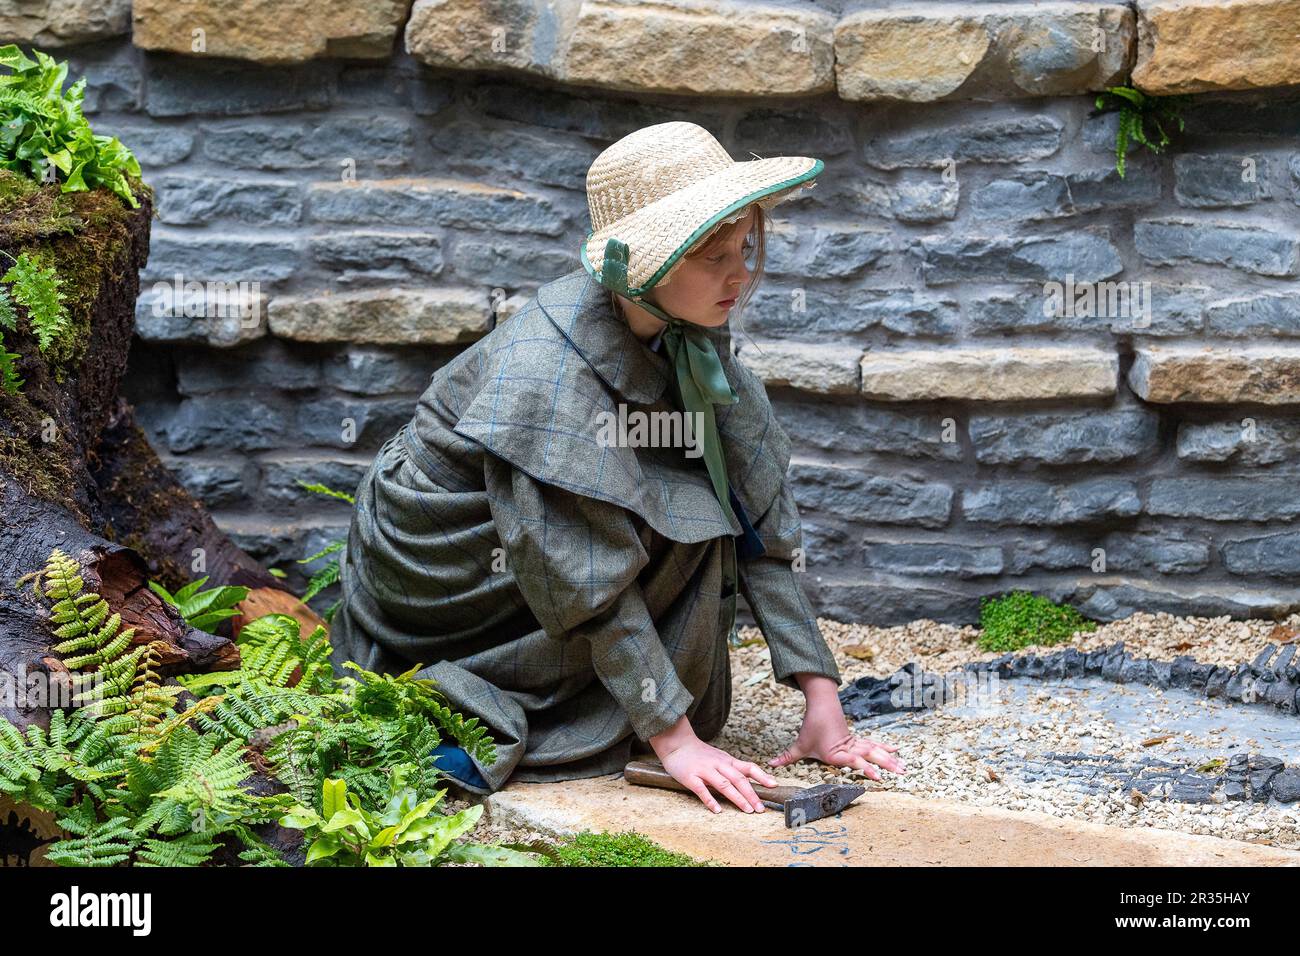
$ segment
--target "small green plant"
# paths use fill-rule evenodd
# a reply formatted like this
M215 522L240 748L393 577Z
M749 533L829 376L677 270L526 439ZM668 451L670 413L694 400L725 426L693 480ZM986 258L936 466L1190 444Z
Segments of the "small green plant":
M686 855L670 851L634 830L612 834L584 831L557 845L555 852L559 865L569 867L690 867L711 865L707 862L698 861Z
M314 574L309 581L308 587L301 599L305 604L320 592L338 581L340 574L340 562L336 557ZM297 484L309 491L346 501L350 504L355 504L355 496L332 489L320 483L307 483L297 479ZM298 564L308 564L341 550L346 546L346 539L341 539L332 542L315 554L303 559L298 559ZM326 623L331 623L338 608L341 604L341 599L329 607L322 616Z
M205 576L182 586L174 595L168 592L164 586L154 581L147 582L149 587L165 601L175 607L190 626L212 633L216 633L214 629L221 621L240 614L235 606L248 596L249 588L242 586L221 586L211 589L199 590L209 578Z
M0 47L0 65L12 72L0 75L0 168L17 172L44 183L60 182L63 192L83 191L100 187L108 188L135 209L139 205L127 181L127 175L138 177L142 174L136 157L115 137L95 135L81 110L87 80L81 78L64 92L69 65L35 49L30 59L13 44Z
M123 628L119 613L110 614L107 602L96 592L86 592L78 563L57 548L53 550L45 568L32 576L37 592L54 601L50 619L56 626L53 634L62 640L53 646L55 653L75 655L64 659L67 669L78 672L74 704L85 707L97 716L121 715L126 719L113 726L141 739L150 736L182 688L164 687L158 671L160 647L156 641L131 647L135 628Z
M15 257L0 251L13 264L0 278L0 283L9 283L9 289L0 284L0 387L10 395L16 395L25 381L18 377L14 363L20 356L6 350L3 340L5 331L16 333L18 316L14 303L24 306L41 353L45 353L56 338L67 331L70 322L60 289L60 280L54 269L44 264L44 260L32 253L24 252Z
M984 598L981 602L981 632L978 642L980 649L987 651L1014 651L1030 645L1051 645L1066 640L1077 631L1093 631L1096 627L1095 622L1088 621L1073 607L1055 604L1048 599L1025 591L1015 591L996 598Z
M321 794L321 813L308 806L297 805L278 821L284 827L304 830L305 838L311 840L305 861L307 865L346 866L431 866L443 862L484 862L483 852L490 852L494 865L545 866L536 857L502 846L485 847L452 842L473 828L484 810L482 805L473 805L449 817L432 812L447 791L442 790L422 801L406 781L416 768L400 764L391 769L389 797L381 810L369 810L341 779L325 779Z
M1184 130L1185 122L1180 114L1191 99L1187 96L1152 97L1130 86L1109 87L1095 98L1096 109L1089 114L1095 116L1118 111L1119 119L1116 140L1116 170L1122 178L1126 173L1126 156L1131 143L1138 143L1159 155L1171 141L1164 124L1176 124L1180 132Z

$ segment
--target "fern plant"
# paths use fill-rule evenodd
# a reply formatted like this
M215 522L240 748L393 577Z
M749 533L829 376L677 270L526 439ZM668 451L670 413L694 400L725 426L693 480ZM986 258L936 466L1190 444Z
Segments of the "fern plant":
M1137 143L1159 155L1171 141L1164 124L1176 124L1180 133L1185 127L1185 121L1180 114L1191 99L1187 96L1152 97L1130 86L1114 86L1108 88L1096 97L1095 108L1089 115L1096 116L1118 111L1119 115L1116 143L1116 170L1122 178L1126 173L1126 157L1131 143Z
M406 785L415 768L398 764L393 770L382 810L367 807L342 779L327 779L321 787L321 813L309 805L292 808L280 821L282 826L304 830L311 842L306 857L307 865L341 866L431 866L447 860L461 859L455 840L474 827L484 808L478 804L447 817L432 812L446 791L421 800L417 790ZM477 848L493 852L496 865L534 866L547 864L536 856L500 846Z
M235 605L248 597L249 589L244 586L221 586L209 589L199 590L209 577L205 576L185 585L172 594L160 583L153 581L147 582L149 587L165 601L174 606L190 626L212 633L217 633L214 629L221 621L240 614Z
M82 191L99 187L108 188L134 209L139 205L125 177L139 177L142 169L130 150L114 137L94 134L81 109L87 80L81 78L64 92L69 65L35 49L30 59L15 45L0 46L0 66L11 72L0 75L0 168L11 170L43 182L60 182L62 192Z
M56 547L42 570L35 575L34 589L54 602L50 615L54 636L61 639L52 649L65 657L64 663L70 671L79 671L73 703L87 708L94 716L122 715L125 719L112 725L121 733L147 737L173 703L181 687L164 687L157 669L159 646L154 642L131 647L136 628L123 628L119 612L110 614L108 604L98 593L85 591L78 563Z
M239 859L258 866L284 866L286 861L251 828L292 814L321 813L319 798L328 780L350 792L349 809L379 823L406 802L399 819L421 837L403 841L401 852L377 847L366 851L409 865L453 861L516 866L529 859L506 847L456 842L475 822L464 814L451 818L431 812L445 791L436 788L441 774L430 755L446 732L488 765L495 760L495 748L480 722L451 712L430 680L414 677L419 667L397 676L374 674L348 662L358 676L335 679L323 627L303 637L294 618L276 613L249 622L240 632L241 668L235 672L178 677L178 687L162 686L155 644L128 649L133 633L95 592L86 592L78 563L56 548L44 568L21 579L35 578L35 590L54 602L50 616L69 670L102 675L100 692L73 712L52 711L48 732L33 724L25 734L0 719L0 793L52 813L68 835L47 849L47 859L65 865L204 866L229 839L243 845ZM288 790L265 797L245 789L255 768L280 781ZM176 697L184 689L205 696L178 712ZM365 857L337 853L335 861L366 865ZM324 816L321 832L331 825L332 815Z
M43 259L30 252L20 253L16 258L0 250L12 264L0 278L0 282L10 284L9 289L0 284L0 386L9 394L16 395L25 381L18 376L14 362L21 356L7 351L4 345L4 332L16 333L18 316L14 303L24 306L41 353L45 353L53 341L68 330L70 321L60 289L61 281L53 268L45 265Z
M340 562L336 557L313 575L309 581L308 587L301 599L306 604L321 591L337 582L340 576ZM297 479L297 484L309 491L355 504L354 495L332 489L320 483L308 483ZM346 546L346 539L340 539L332 542L319 552L306 558L297 560L299 564L308 564L341 550ZM341 599L332 605L322 615L326 623L330 623L341 604Z

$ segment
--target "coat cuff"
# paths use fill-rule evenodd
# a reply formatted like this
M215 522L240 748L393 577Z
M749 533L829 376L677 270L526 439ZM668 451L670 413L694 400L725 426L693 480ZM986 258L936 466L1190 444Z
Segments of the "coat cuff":
M739 562L741 592L749 606L769 647L774 679L784 686L800 689L793 675L802 672L821 674L842 683L842 678L832 653L820 631L815 615L795 571L784 558L765 557Z
M623 591L608 614L603 614L577 629L590 641L593 667L598 677L625 712L637 737L646 742L652 737L670 728L686 713L694 698L681 681L644 603L639 585L633 583Z

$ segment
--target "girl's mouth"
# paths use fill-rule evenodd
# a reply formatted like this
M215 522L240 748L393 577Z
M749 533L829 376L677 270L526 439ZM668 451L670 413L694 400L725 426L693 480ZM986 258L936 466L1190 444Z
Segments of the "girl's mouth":
M736 302L736 297L732 297L732 298L724 300L719 301L717 304L724 307L729 307Z

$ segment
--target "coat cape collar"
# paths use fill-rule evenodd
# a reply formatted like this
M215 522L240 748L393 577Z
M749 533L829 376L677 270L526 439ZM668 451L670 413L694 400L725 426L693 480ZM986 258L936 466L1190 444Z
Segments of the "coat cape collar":
M542 286L537 292L537 302L548 318L605 384L628 401L651 405L662 397L672 373L666 357L649 349L613 311L609 290L595 281L584 269Z
M630 509L667 538L687 543L744 531L737 520L726 518L714 495L704 467L684 481L680 467L667 471L662 449L596 446L594 419L597 410L617 415L619 400L648 406L664 400L671 370L666 357L649 349L613 311L608 291L581 268L542 286L533 300L476 345L474 397L465 404L454 430L538 480ZM769 510L781 490L789 463L789 439L774 416L762 382L733 356L726 326L709 330L728 380L740 397L735 405L715 407L729 481L747 514L756 522ZM567 382L565 401L555 402L553 383ZM577 361L591 385L584 385L571 363Z

